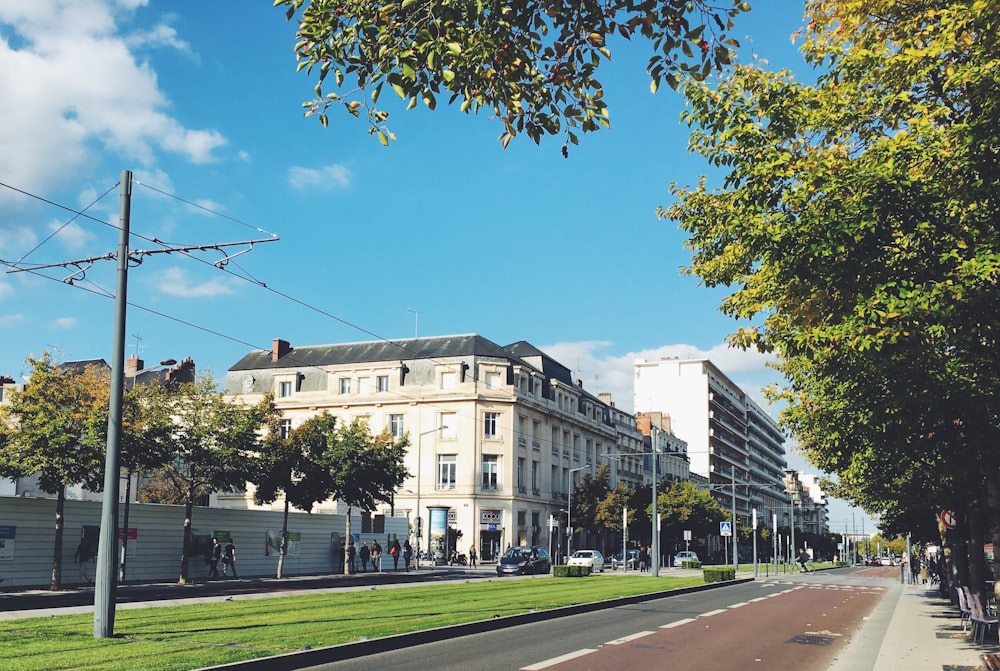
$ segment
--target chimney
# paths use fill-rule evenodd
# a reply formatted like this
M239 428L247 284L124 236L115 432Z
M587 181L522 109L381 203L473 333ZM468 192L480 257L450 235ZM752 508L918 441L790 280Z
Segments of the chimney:
M603 403L611 407L614 407L614 403L612 401L612 395L606 392L598 393L598 399Z
M134 378L138 371L142 370L144 366L144 361L137 358L137 354L133 353L129 359L125 363L125 378Z
M271 357L271 361L276 361L286 354L290 351L290 346L289 342L281 339L275 338L273 341Z

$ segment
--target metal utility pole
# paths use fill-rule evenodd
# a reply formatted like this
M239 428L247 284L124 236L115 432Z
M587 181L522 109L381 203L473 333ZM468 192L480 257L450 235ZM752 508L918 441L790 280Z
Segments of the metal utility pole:
M118 252L78 260L13 269L9 272L36 271L40 269L71 266L77 269L63 281L70 283L81 278L95 261L117 259L117 285L115 299L115 322L113 330L113 347L103 499L95 580L94 615L94 635L100 639L114 636L114 627L118 564L117 555L119 545L117 541L122 419L127 303L127 285L129 264L138 265L144 256L163 253L215 250L237 245L253 247L256 243L277 241L277 237L231 243L217 243L150 250L129 250L132 173L123 169L120 179L120 205ZM232 258L249 250L249 249L213 262L215 266L221 268Z
M650 433L652 452L652 532L651 543L652 547L651 568L652 577L659 577L660 552L659 551L659 519L657 509L658 447L656 439L656 432L657 428L650 423Z
M122 425L122 410L128 270L129 257L128 252L132 179L131 171L121 172L119 238L117 256L117 285L115 303L115 322L113 333L112 373L110 392L104 486L98 552L95 577L94 616L94 636L100 638L113 637L117 583L116 568L117 533L120 467L120 436Z

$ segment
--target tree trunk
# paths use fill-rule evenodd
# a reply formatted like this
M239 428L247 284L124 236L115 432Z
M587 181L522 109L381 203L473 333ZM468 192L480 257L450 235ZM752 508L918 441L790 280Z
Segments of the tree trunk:
M277 579L282 579L283 564L286 552L287 542L287 527L289 511L289 502L286 495L284 507L283 524L279 545L279 552L276 575Z
M980 507L982 502L978 498L970 504L969 517L969 538L968 551L969 573L969 588L975 598L979 598L981 603L985 603L985 571L986 567L984 550L985 536L984 532L985 526L985 520Z
M185 512L184 529L180 570L180 574L178 584L183 585L187 584L189 573L189 556L191 544L192 517L193 515L193 497L191 492L189 491L187 499L185 502Z
M64 533L65 486L60 486L57 494L55 516L55 530L52 569L49 590L54 591L61 589L62 561Z
M349 506L347 510L345 529L345 552L344 571L344 575L350 575L350 561L349 557L350 555L349 550L351 543L351 507Z

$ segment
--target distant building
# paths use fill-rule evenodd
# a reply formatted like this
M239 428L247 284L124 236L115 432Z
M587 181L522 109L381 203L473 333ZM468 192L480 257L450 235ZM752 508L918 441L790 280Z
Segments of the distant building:
M708 359L662 359L658 361L637 360L634 365L634 406L637 413L661 413L670 417L670 425L677 438L686 442L691 474L704 477L721 505L728 510L733 507L734 489L736 514L741 525L749 526L753 510L757 510L758 520L769 519L771 509L787 507L790 503L784 484L786 462L783 435L774 420L737 385Z

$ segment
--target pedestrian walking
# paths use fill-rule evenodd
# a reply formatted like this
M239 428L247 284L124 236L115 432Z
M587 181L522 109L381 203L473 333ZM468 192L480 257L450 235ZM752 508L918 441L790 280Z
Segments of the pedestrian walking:
M334 548L335 573L340 574L344 574L345 556L346 547L345 546L344 539L340 537Z
M212 540L212 545L209 551L209 571L208 578L215 578L219 577L219 571L218 569L219 563L222 557L222 547L219 543L218 539L213 537Z
M381 571L381 558L383 549L377 540L373 540L372 543L371 555L372 569L374 571Z
M93 581L90 577L89 566L93 556L90 546L85 539L82 539L76 549L74 556L74 561L78 566L79 577L80 581L89 584Z
M367 543L362 543L361 547L359 551L359 556L361 564L361 568L362 572L367 572L368 568L368 564L370 556L370 549Z
M398 572L398 565L400 557L402 553L402 549L399 542L398 538L393 540L389 552L392 557L393 561L393 570Z
M239 578L236 568L236 550L233 539L231 537L227 542L223 549L222 555L223 571L223 575L226 575L228 571L231 571L233 577L239 579Z
M470 567L475 568L477 561L477 557L476 548L474 544L469 547L469 561Z
M413 555L413 551L408 539L404 542L402 551L403 553L404 565L405 571L409 571Z

